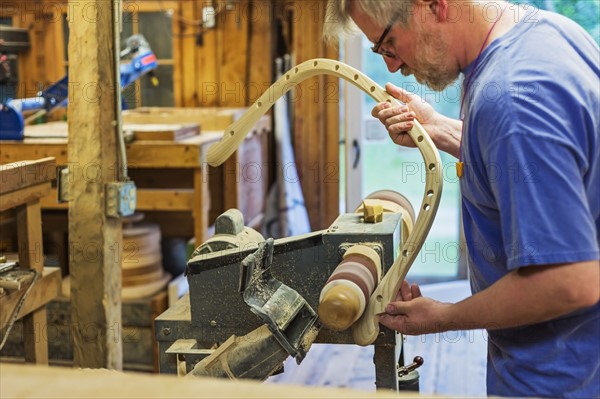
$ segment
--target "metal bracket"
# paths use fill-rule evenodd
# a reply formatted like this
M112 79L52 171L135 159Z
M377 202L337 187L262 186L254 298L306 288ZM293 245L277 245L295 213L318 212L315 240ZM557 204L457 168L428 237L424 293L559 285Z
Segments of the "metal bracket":
M300 294L272 276L270 268L273 257L274 239L270 238L259 244L259 248L243 260L241 264L240 281L240 289L243 293L244 300L255 314L264 322L287 353L296 358L297 364L302 361L315 338L320 328L317 314Z
M178 376L184 376L188 374L188 370L192 369L194 365L203 359L211 355L216 350L210 349L200 349L196 348L198 342L194 339L178 339L164 352L168 354L176 355L177 371Z

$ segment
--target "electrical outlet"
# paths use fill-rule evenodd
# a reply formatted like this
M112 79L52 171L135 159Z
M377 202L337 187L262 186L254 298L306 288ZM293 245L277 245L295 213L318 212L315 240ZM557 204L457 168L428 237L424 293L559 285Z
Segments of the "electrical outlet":
M69 184L69 170L68 166L61 165L57 167L57 199L58 203L64 203L69 201L72 199L70 195Z
M133 181L129 181L127 182L114 182L106 184L106 212L107 216L117 218L131 215L134 213L136 206L136 187Z
M212 6L205 6L202 10L202 20L203 28L207 29L211 29L215 27L216 23L216 15L215 8Z

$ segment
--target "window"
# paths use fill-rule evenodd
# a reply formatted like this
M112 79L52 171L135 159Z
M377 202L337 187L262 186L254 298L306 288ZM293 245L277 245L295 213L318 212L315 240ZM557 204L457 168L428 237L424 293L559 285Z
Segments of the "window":
M123 102L126 109L136 108L142 106L174 106L174 86L173 23L172 18L168 12L164 12L158 7L149 7L141 9L133 7L125 7L126 12L123 13L123 29L121 33L121 50L125 45L126 39L135 34L141 34L145 37L158 60L158 67L153 71L158 80L158 86L153 85L149 76L144 76L123 90ZM65 43L65 59L68 64L68 50L69 30L66 14L63 21L63 31ZM122 62L129 62L125 58Z
M399 192L409 199L417 215L422 200L425 184L425 171L422 156L417 149L397 146L390 141L386 130L378 121L370 116L370 111L377 103L367 95L362 95L363 109L366 114L365 129L363 136L362 152L364 157L362 197L376 190L391 189ZM429 282L457 279L459 272L459 264L461 253L459 244L460 204L458 179L455 172L455 158L445 153L440 152L443 169L443 195L432 228L421 250L409 272L410 281ZM413 77L405 77L398 73L389 73L380 55L372 53L370 49L371 43L363 38L362 45L363 70L366 74L381 85L390 82L425 99L439 112L450 117L458 118L460 104L461 82L455 82L443 92L436 92L416 82Z

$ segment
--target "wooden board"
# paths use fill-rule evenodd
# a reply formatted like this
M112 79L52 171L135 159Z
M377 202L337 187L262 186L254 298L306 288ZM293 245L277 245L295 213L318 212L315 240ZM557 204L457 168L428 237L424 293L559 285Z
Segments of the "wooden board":
M37 201L46 196L51 192L51 186L49 182L27 187L0 195L0 212L31 202Z
M24 131L24 137L33 139L48 138L68 138L68 126L67 122L61 121L52 122L41 124L31 125L25 126Z
M130 132L134 134L136 140L147 140L154 141L158 140L173 141L178 141L200 134L200 127L196 121L189 122L173 120L160 120L150 123L132 123L123 125L123 132ZM41 124L26 126L24 130L24 137L28 139L68 138L68 126L67 122L59 121Z
M191 123L189 124L127 124L123 126L124 133L133 133L135 140L156 141L179 141L191 137L196 136L200 134L200 128L198 124Z
M82 398L86 397L159 398L171 397L184 398L343 398L389 398L393 396L388 392L366 392L339 388L335 389L263 384L251 381L230 381L221 379L199 378L178 378L173 376L121 373L105 370L75 370L60 368L48 368L6 364L2 364L2 384L0 384L0 397L23 398ZM402 393L393 397L419 398L417 393Z
M191 108L155 107L144 107L135 109L123 111L123 119L125 124L186 123L197 123L202 127L202 131L207 131L223 130L231 123L240 117L244 113L245 108L225 108L221 107Z
M6 164L0 165L0 194L5 194L17 190L47 182L56 178L56 163L54 158L45 158L37 160L26 160L18 161Z

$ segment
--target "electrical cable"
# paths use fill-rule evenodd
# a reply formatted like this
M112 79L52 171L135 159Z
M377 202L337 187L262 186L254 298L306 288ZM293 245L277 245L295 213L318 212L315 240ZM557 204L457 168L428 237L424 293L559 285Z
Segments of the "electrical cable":
M121 111L122 101L122 94L119 88L121 76L120 67L120 36L122 29L122 0L116 0L113 4L113 34L114 80L116 90L114 90L115 110L115 122L114 120L116 138L118 147L118 164L119 167L118 182L125 182L129 181L128 172L127 157L125 141L123 130L123 123Z

